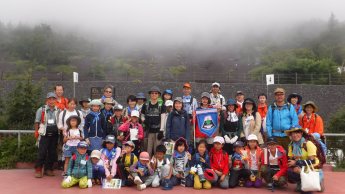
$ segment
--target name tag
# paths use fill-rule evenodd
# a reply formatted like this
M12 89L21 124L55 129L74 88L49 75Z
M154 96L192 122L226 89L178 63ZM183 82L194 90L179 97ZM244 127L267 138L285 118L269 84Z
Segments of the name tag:
M55 124L54 119L48 119L48 124L54 124L54 122Z
M81 160L80 163L80 164L85 165L86 165L86 161L85 160Z

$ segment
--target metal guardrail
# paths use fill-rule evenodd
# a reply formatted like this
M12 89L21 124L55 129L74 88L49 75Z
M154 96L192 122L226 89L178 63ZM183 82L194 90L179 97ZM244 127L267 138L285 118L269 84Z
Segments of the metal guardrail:
M36 131L32 130L0 130L0 134L18 134L18 148L20 148L21 142L21 134L26 134L33 133Z

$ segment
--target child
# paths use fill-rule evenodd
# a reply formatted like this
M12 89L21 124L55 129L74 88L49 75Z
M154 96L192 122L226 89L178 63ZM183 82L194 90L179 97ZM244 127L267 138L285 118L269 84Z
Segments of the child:
M163 102L166 102L168 100L172 100L173 95L173 91L170 89L166 89L163 93L162 97L163 95Z
M232 157L232 164L230 174L229 187L232 188L236 187L237 185L244 186L244 180L248 179L250 175L250 171L247 169L245 169L245 160L247 160L247 157L245 153L244 147L244 143L241 141L237 141L234 145L234 149L235 151Z
M197 147L197 153L195 153L192 159L192 166L191 173L194 173L194 189L200 189L202 188L207 189L211 189L211 183L207 180L205 179L204 175L204 171L211 168L210 165L210 159L206 148L207 144L208 143L204 140L200 140Z
M87 150L88 144L84 141L80 141L77 146L77 152L76 154L72 156L72 158L69 162L67 173L67 178L63 180L61 184L63 188L69 188L79 183L79 187L82 188L92 187L92 180L91 182L92 174L92 166L87 154Z
M214 184L218 182L219 182L219 186L224 189L228 188L229 186L229 166L228 161L229 163L229 157L227 153L222 149L224 144L224 138L220 136L216 136L214 139L213 143L213 147L211 149L209 154L210 158L210 165L214 173L213 177L208 178L209 181Z
M151 165L155 172L153 176L155 176L153 178L152 187L159 187L161 181L164 190L168 190L172 189L169 178L170 166L170 162L167 158L166 160L165 157L166 149L164 145L158 145L156 148L155 156L152 157L151 161Z
M98 150L94 150L91 153L92 172L93 174L92 184L94 185L95 184L100 185L105 177L105 172L103 160L101 160L101 152Z
M103 106L102 102L99 100L92 100L89 105L91 106L91 112L86 116L84 128L84 135L86 142L90 145L89 148L89 152L93 151L94 150L100 150L102 147L103 139L105 135L105 119L103 114L101 114L100 110Z
M169 177L171 177L171 184L174 186L180 184L183 186L192 187L193 183L190 177L191 176L187 177L190 171L186 168L189 167L189 163L191 160L191 154L187 151L188 149L187 141L182 137L181 137L175 142L174 151L174 152L170 160L171 166Z
M265 143L267 139L266 121L266 116L268 111L267 98L266 94L262 93L258 95L258 102L257 113L258 111L260 115L262 120L262 124L261 129L260 131L263 137Z
M113 117L113 106L115 105L114 101L110 98L105 98L103 102L104 103L104 107L101 111L101 112L103 115L105 120L104 121L105 125L105 129L104 129L107 134L113 130L113 121L114 121L112 117Z
M116 162L119 157L121 153L121 149L119 147L115 148L115 136L111 135L108 135L105 139L103 146L104 147L101 151L101 158L103 161L105 170L106 178L109 182L116 174L117 167L117 163Z
M169 115L167 119L166 130L166 138L175 141L181 137L183 137L188 143L190 140L190 135L191 133L190 128L190 124L187 112L183 109L183 101L181 97L178 97L174 99L173 106L173 110Z
M118 129L122 124L126 121L122 114L123 110L123 106L119 104L113 107L114 113L114 115L112 117L113 129L111 131L107 131L107 135L112 135L116 136L118 141L116 142L120 144L116 144L120 147L122 146L123 136L123 132L119 132Z
M139 190L143 190L152 183L153 179L154 170L151 168L150 163L150 157L148 153L149 152L141 152L139 157L139 161L133 164L130 168L131 175L134 177L134 182L137 186L138 191Z
M122 150L121 157L120 161L118 165L118 175L119 177L122 181L122 185L125 186L131 186L134 184L133 179L133 178L130 174L130 166L131 166L138 161L138 158L137 157L133 152L135 148L135 144L131 141L127 141L124 145Z
M250 179L246 181L245 186L248 187L253 187L260 188L262 185L261 175L259 170L261 169L261 160L262 150L259 146L258 143L258 139L256 135L252 134L248 136L247 145L245 149L246 153L247 157L248 156L246 161L247 163L247 169L249 169L251 174L249 178Z
M164 138L162 137L166 137L167 121L169 115L173 108L173 101L169 100L168 99L165 103L166 110L167 111L161 114L161 119L160 132L157 136L157 138L160 140Z
M79 103L81 107L80 112L81 110L84 120L86 117L90 112L91 111L89 107L90 99L88 98L83 98L83 99L79 101Z
M143 104L144 105L146 101L146 99L145 94L141 92L142 93L138 93L136 96L137 101L137 105L136 106L138 111L141 112Z
M131 113L131 115L130 120L120 126L118 130L122 132L124 132L124 137L123 141L132 141L135 145L135 149L133 152L137 155L139 155L140 150L141 146L140 145L141 143L144 139L144 133L142 125L139 122L139 113L137 110L133 110Z
M225 146L222 148L230 155L234 154L233 153L233 145L237 140L239 136L239 124L240 126L238 113L236 112L237 104L235 100L233 99L229 99L225 105L226 109L226 110L221 112L220 117L221 117L220 122L220 129L221 133L224 138L225 142Z
M128 106L123 110L123 114L122 115L128 120L130 119L132 111L137 110L136 103L137 105L137 100L136 96L132 95L129 95L127 98L127 102Z
M272 189L274 187L282 187L287 185L287 179L288 161L287 157L286 152L282 146L278 145L278 144L275 138L268 138L267 143L267 147L263 151L261 170L264 179L267 184L268 189Z
M72 155L76 153L76 149L79 142L83 139L82 135L82 131L77 127L80 125L81 121L80 117L76 116L77 115L73 115L69 117L66 122L68 127L66 131L64 131L64 136L63 143L64 141L64 146L63 150L65 159L64 170L64 175L66 175L67 170L69 161Z

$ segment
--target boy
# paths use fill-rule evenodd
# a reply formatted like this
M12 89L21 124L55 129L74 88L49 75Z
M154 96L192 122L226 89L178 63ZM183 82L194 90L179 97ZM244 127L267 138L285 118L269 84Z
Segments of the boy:
M82 188L92 187L92 180L91 182L92 174L92 165L86 152L87 152L88 144L84 141L82 141L78 143L77 148L77 154L73 155L69 163L67 173L67 178L63 180L62 184L61 184L63 188L69 188L79 183L79 187Z
M121 180L122 178L122 184L126 186L131 186L134 184L133 179L133 178L130 173L130 166L134 165L133 164L138 162L138 158L137 157L133 152L135 148L135 144L131 141L127 141L124 145L122 151L120 162L118 165L118 175Z
M238 141L234 143L234 153L232 156L232 163L231 170L230 174L229 187L232 188L236 187L237 185L244 186L244 180L248 179L250 175L251 174L249 170L245 168L245 161L249 160L247 155L246 157L246 153L244 149L244 144L242 141Z
M169 183L170 161L167 159L165 159L165 157L166 149L164 145L159 145L156 147L156 151L155 156L152 157L151 161L151 165L155 172L153 176L152 188L153 187L159 187L161 181L163 184L163 189L167 190L171 189L171 187Z
M93 150L91 154L92 171L93 175L92 184L96 184L100 185L105 177L105 172L103 160L101 160L101 152L98 150Z

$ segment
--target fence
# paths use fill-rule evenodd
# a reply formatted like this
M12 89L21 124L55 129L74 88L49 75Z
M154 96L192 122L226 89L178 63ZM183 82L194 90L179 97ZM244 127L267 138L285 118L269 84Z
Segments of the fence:
M174 74L166 71L160 72L148 72L144 70L134 73L128 72L122 73L110 71L101 74L82 72L79 73L79 81L129 81L131 82L136 81L140 82L149 81L181 82L192 82L211 83L215 81L223 83L250 83L265 84L266 82L265 74L259 74L231 72L206 72L190 71ZM345 75L339 74L331 75L333 74L304 74L292 73L290 74L275 74L275 84L305 84L328 85L345 85ZM54 72L32 72L32 80L40 80L44 78L48 81L72 81L72 73ZM0 74L0 80L16 79L17 72L3 71Z

